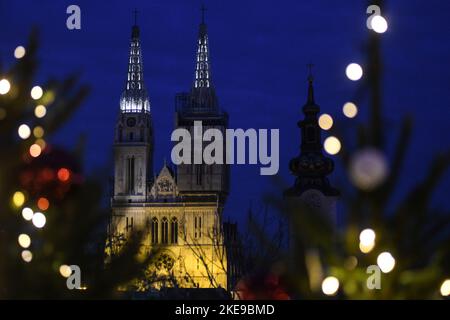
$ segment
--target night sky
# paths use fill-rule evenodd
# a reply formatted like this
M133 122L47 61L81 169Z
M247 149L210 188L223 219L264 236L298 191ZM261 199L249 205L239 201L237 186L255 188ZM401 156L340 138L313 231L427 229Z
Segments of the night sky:
M0 60L7 64L14 63L13 51L15 47L25 43L33 25L37 25L41 31L40 70L36 84L42 83L50 76L62 77L73 71L82 71L82 82L91 85L92 93L68 124L52 138L52 142L71 148L81 133L87 135L86 168L91 173L109 168L112 175L112 152L113 130L119 107L119 98L125 82L133 9L138 8L144 61L144 75L151 102L156 136L155 170L160 171L164 157L170 159L170 135L173 128L175 93L189 90L193 81L196 46L201 2L182 0L124 1L0 1ZM357 120L345 120L341 111L343 103L352 100L359 84L345 78L345 66L351 62L364 63L363 43L367 38L366 17L366 1L229 0L225 1L206 1L212 75L221 106L230 114L230 128L280 128L280 175L292 182L287 165L290 158L297 155L300 139L296 123L301 117L300 109L306 99L307 63L314 62L315 96L321 110L350 126L365 118L367 106L361 104ZM384 107L389 123L384 127L389 138L398 132L398 120L408 113L415 117L415 127L407 164L402 173L402 183L395 197L401 197L412 184L422 178L434 152L450 149L448 127L450 116L450 24L448 20L450 2L439 0L417 1L387 1L381 11L389 23L389 31L381 36L385 71L383 79ZM261 207L261 196L272 187L271 177L259 176L259 166L236 166L232 167L231 193L225 215L237 221L245 214L251 200L255 209ZM66 7L71 4L79 4L82 12L82 30L70 32L66 27ZM450 174L446 174L434 201L437 206L449 207ZM337 172L330 179L337 186L343 175L338 163Z

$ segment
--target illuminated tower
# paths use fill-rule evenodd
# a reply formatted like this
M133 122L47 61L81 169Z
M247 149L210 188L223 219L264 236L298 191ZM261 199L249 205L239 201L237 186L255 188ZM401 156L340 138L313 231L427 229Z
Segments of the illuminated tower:
M219 105L211 75L211 64L210 60L207 28L204 15L205 9L202 7L202 20L199 26L194 82L190 92L176 95L176 121L175 126L178 128L184 128L190 131L192 137L194 137L194 121L202 121L203 131L212 128L218 129L224 134L227 127L228 117L226 113L221 111ZM191 193L206 192L218 195L220 202L224 203L229 187L229 170L227 164L208 164L182 164L177 167L177 181L179 189L181 193Z
M130 50L126 83L120 99L120 109L115 128L114 153L115 164L114 183L114 191L113 202L140 202L145 201L147 194L147 185L153 173L153 134L152 121L149 97L144 83L142 53L139 35L139 27L135 24L132 28Z

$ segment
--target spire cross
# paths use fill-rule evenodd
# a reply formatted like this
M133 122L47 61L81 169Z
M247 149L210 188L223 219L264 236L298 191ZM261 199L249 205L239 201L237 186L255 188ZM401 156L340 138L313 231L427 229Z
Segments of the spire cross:
M135 9L133 12L134 16L134 25L137 25L137 20L138 10Z
M202 24L206 23L205 22L205 13L207 10L204 4L203 3L201 7L202 17Z

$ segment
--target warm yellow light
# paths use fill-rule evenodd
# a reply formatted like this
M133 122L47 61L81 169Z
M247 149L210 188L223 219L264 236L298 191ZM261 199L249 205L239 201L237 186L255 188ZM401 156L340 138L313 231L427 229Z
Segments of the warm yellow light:
M349 79L353 81L356 81L362 78L363 72L362 68L359 64L355 63L352 63L348 65L346 69L346 74Z
M43 228L46 223L46 219L45 215L40 212L36 212L33 216L32 221L34 226L38 228Z
M43 118L46 114L47 111L45 106L43 105L39 105L35 107L34 113L37 118Z
M333 120L331 116L327 114L322 114L319 118L318 122L320 127L324 130L329 130L333 125Z
M335 155L336 154L340 151L341 147L341 143L340 143L339 139L333 136L329 136L331 137L326 138L324 142L324 147L325 151L331 155Z
M14 193L12 200L13 200L13 204L17 207L21 207L24 204L25 200L25 196L23 192L18 191Z
M33 211L31 208L25 207L24 209L23 207L22 214L23 218L28 221L32 220L34 212Z
M42 150L42 148L36 143L31 146L30 147L29 151L31 156L33 157L37 157L41 154Z
M31 238L26 234L20 234L18 238L18 242L21 247L26 249L27 248L30 246L31 242Z
M329 295L335 295L339 288L339 280L335 277L330 276L330 277L325 278L322 283L322 290L324 294Z
M18 134L21 139L26 139L31 135L31 131L29 126L25 124L23 124L19 126L18 130Z
M20 59L24 57L26 52L25 48L23 46L20 46L16 47L16 48L14 52L14 56L16 59Z
M46 144L45 140L41 139L38 139L34 142L41 147L41 150L44 150L46 146Z
M0 82L0 94L3 95L9 92L11 86L9 81L6 79L1 79Z
M23 260L28 263L29 262L31 262L33 256L31 252L32 251L27 250L23 250L21 254Z
M358 110L357 106L353 103L352 102L348 102L344 104L343 108L343 112L345 116L349 118L353 118L357 115L358 111Z
M372 244L375 240L376 236L375 232L371 229L363 229L365 230L361 231L359 238L361 243L365 245L367 245Z
M359 244L359 248L361 252L366 254L370 252L371 252L375 245L375 242L369 243L370 244L365 244L361 242Z
M71 267L67 265L61 265L59 269L60 274L64 277L67 278L71 275L72 271Z
M446 279L442 284L440 288L440 292L442 296L450 296L450 279Z
M41 98L43 94L43 91L41 87L39 86L34 86L31 91L31 97L35 100L37 100Z
M384 253L379 254L377 258L377 264L380 268L382 272L387 273L388 273L393 270L393 269L395 265L395 260L391 253L387 252L382 252Z
M33 130L33 135L37 138L42 138L44 135L44 129L40 126L36 126Z
M385 18L380 15L376 15L378 16L375 16L371 19L370 24L373 30L378 33L382 33L386 32L388 28L388 24Z

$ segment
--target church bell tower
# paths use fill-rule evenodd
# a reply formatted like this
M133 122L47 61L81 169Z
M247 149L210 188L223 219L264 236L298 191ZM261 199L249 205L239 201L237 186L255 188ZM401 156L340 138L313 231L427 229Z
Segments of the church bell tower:
M127 76L125 87L120 98L120 109L115 128L114 151L114 185L113 202L119 203L124 202L130 203L135 202L142 202L146 200L148 189L148 184L153 173L153 132L152 121L149 97L144 83L142 53L140 41L139 28L136 23L132 28L129 58Z

